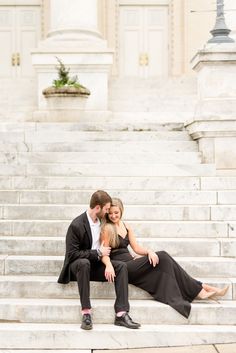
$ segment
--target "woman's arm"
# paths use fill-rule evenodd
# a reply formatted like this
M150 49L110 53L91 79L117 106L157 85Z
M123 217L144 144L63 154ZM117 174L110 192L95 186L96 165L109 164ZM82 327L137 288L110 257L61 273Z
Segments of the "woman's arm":
M149 259L150 264L154 265L152 266L154 267L159 263L159 259L157 255L154 251L147 249L139 245L136 239L136 237L132 229L129 225L126 224L126 227L128 231L128 234L130 245L134 252L140 255L147 255Z
M105 267L105 278L106 278L108 282L114 282L115 276L115 272L109 256L107 255L101 257L101 261L104 263ZM100 237L101 245L102 246L109 247L109 234L105 227L104 227Z

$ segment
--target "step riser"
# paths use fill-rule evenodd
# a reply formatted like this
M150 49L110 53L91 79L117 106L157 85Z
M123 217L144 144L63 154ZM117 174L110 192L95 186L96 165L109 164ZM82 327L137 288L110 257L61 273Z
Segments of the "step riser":
M14 163L14 162L23 164L38 163L43 163L52 164L59 163L64 164L73 163L77 164L84 163L88 163L88 161L94 160L97 164L100 161L105 161L110 160L114 163L121 163L128 164L132 163L141 164L145 161L145 163L154 163L152 162L163 164L173 163L176 164L192 164L201 163L201 154L193 152L159 153L155 153L155 155L152 150L148 153L128 153L124 154L111 152L92 152L88 153L84 152L76 153L45 153L27 153L18 155L0 154L0 163Z
M100 189L111 190L113 189L122 191L126 190L145 191L143 190L166 191L177 190L181 191L194 190L200 190L200 178L196 177L136 177L131 179L130 177L76 177L67 176L61 177L19 177L0 177L0 187L2 190L7 189L29 189L42 190L46 189L85 190L95 190Z
M182 221L191 221L198 220L213 221L236 220L236 206L199 206L151 206L139 206L141 207L126 205L124 217L127 220L138 221L173 221L177 220ZM85 211L88 205L81 205L73 206L64 204L66 205L45 205L41 206L37 205L25 206L27 205L7 206L7 205L0 207L0 218L5 219L13 220L16 219L33 219L38 220L42 219L49 220L69 220L74 218Z
M228 224L221 222L170 222L166 221L154 222L149 221L147 222L130 221L129 223L134 230L137 236L141 237L156 238L160 237L173 238L173 237L182 238L190 237L197 238L215 238L236 237L236 222L231 222ZM65 221L55 221L41 220L23 221L25 220L11 221L7 220L3 221L0 220L1 235L12 236L64 236L72 219Z
M41 132L46 130L47 132L50 130L54 132L69 131L76 131L80 132L84 131L86 132L90 131L94 132L109 131L138 131L138 132L147 130L148 131L159 131L168 132L176 134L185 134L188 136L190 135L185 131L183 123L159 123L155 121L155 113L153 117L154 122L150 121L136 122L129 122L128 118L130 115L129 113L128 116L123 112L122 117L126 116L126 121L120 121L120 114L116 114L109 112L109 116L111 120L104 122L95 122L91 121L83 122L72 123L68 122L64 123L48 122L39 123L41 122L27 122L26 124L20 123L21 124L12 122L10 123L2 122L0 126L0 132L9 132L36 131ZM142 117L146 115L150 117L149 113L141 112ZM90 112L90 113L92 117L92 113ZM97 112L93 114L97 114ZM104 111L102 114L104 115Z
M19 276L4 276L0 278L0 298L29 298L62 299L79 299L78 287L76 282L71 282L65 285L59 284L57 282L57 277L50 281L43 277L41 281L39 279L35 280L21 280ZM114 285L109 283L95 282L90 282L90 299L114 299L115 297ZM201 281L213 286L223 288L228 285L230 286L226 295L220 301L236 299L236 283L232 283L228 280L220 279L200 279ZM129 300L144 300L153 298L148 293L132 285L129 285Z
M9 175L16 176L28 175L29 176L79 176L77 177L86 176L96 176L100 177L103 176L105 170L107 176L118 176L122 177L125 176L134 177L138 176L142 177L163 176L209 176L215 174L215 169L213 165L193 164L174 165L170 164L156 164L152 165L148 164L137 165L128 165L124 168L124 164L107 164L98 164L94 169L94 164L83 164L77 165L71 164L65 165L55 164L51 165L43 164L25 165L27 166L19 165L8 165L0 164L0 175L5 176Z
M125 205L168 205L201 205L216 204L217 200L217 192L202 192L198 191L194 192L190 191L182 192L171 192L143 191L128 191L110 190L106 188L106 191L111 195L121 198ZM0 203L5 204L12 204L16 203L23 204L79 204L81 203L86 204L90 199L92 191L73 191L67 190L69 191L0 191Z
M104 171L107 176L128 176L132 177L141 176L145 177L150 176L209 176L215 174L215 169L213 165L203 165L205 164L189 165L157 164L129 165L124 168L123 163L119 164L98 164L95 169L93 164L84 164L76 165L72 164L64 165L50 165L42 164L26 165L26 175L33 176L71 176L104 176ZM19 175L25 174L16 169L11 171ZM3 166L3 174L11 167Z
M191 239L182 240L177 240L155 239L151 240L142 238L137 240L140 245L146 248L156 250L165 250L174 256L233 256L236 249L236 239L231 241L227 240L223 241L219 240L210 240L206 241L200 240L195 241ZM64 255L65 251L65 240L63 237L60 239L51 239L25 238L21 239L9 237L6 238L0 238L0 254L17 255L40 255L44 256L51 255Z
M235 205L235 195L236 185L236 178L234 177L217 178L213 177L159 177L136 177L131 180L130 177L78 177L65 176L63 177L23 177L19 176L11 177L8 176L4 177L0 177L0 189L4 190L5 189L42 189L91 190L102 189L128 190L132 190L132 189L141 191L145 190L166 191L181 191L194 190L211 190L215 192L215 190L226 190L224 191L218 191L218 203L231 203L232 198Z
M54 143L35 143L34 141L26 144L22 142L16 143L0 143L0 152L26 152L30 151L35 152L101 152L112 151L121 153L130 152L137 152L137 143L138 145L138 151L141 152L161 151L176 152L198 152L197 146L194 142L190 141L162 141L158 142L140 141L110 141L100 141L97 144L96 141L70 142L65 142L65 141Z
M0 260L2 270L0 274L13 275L19 274L22 275L26 274L39 275L45 275L49 276L53 275L57 275L60 273L62 266L64 257L55 256L53 259L45 257L40 257L38 258L33 256L21 257L8 256L4 261L4 259ZM236 263L232 261L228 261L225 259L220 261L216 258L209 258L209 261L204 260L201 258L193 258L187 259L182 258L178 259L177 260L182 267L191 275L197 277L221 277L225 278L234 277L236 272Z
M19 142L24 141L27 143L57 143L62 142L77 143L81 141L85 142L90 141L97 141L101 142L105 141L109 142L114 141L154 141L154 142L162 140L174 140L183 142L185 140L190 142L190 136L186 132L160 131L111 131L107 132L91 131L58 131L54 133L46 131L35 132L31 131L26 131L24 140L21 133L13 133L13 135L8 133L0 132L0 138L2 137L6 142ZM10 135L11 140L9 141L6 138ZM193 140L191 144L194 144Z
M136 207L127 205L125 210L124 219L129 220L151 221L164 220L172 221L177 220L184 221L199 220L211 220L211 208L206 206L154 206ZM62 206L58 205L49 205L39 206L33 205L29 206L19 205L17 206L4 206L0 208L0 217L6 219L14 220L24 219L31 220L29 219L40 220L70 220L76 217L87 209L87 205L79 205L75 206L65 205ZM234 218L231 219L236 219L236 213ZM212 219L217 219L212 216Z
M129 191L111 190L106 187L106 191L111 195L121 198L124 204L157 205L173 205L177 204L182 205L209 205L209 204L213 205L217 203L220 205L235 205L236 196L236 192L226 191L228 192L198 191L174 191L176 192L166 191L165 193L156 191L136 191ZM48 204L73 204L86 203L90 198L93 190L89 191L76 190L76 192L71 190L57 191L19 191L0 191L0 203L5 204L17 203L24 204L41 204L39 203Z
M145 303L137 307L131 304L131 313L133 319L143 324L143 325L152 323L154 325L179 325L188 323L198 325L236 325L236 307L234 306L223 307L212 304L212 306L207 305L199 307L193 306L192 309L191 315L188 320L181 316L169 306L159 305L159 303L155 302L151 305L145 306ZM67 303L61 305L51 304L42 304L39 302L38 306L29 304L9 304L5 303L1 305L1 299L0 301L0 321L4 320L8 321L26 323L50 323L79 324L81 321L80 305L74 301L74 304ZM109 305L93 305L93 319L96 324L113 324L114 320L113 300Z
M118 349L155 347L209 344L231 343L235 342L236 329L232 326L221 329L216 326L211 330L205 330L201 327L196 327L191 330L187 327L178 327L174 326L171 328L167 326L162 327L158 326L144 327L138 330L130 330L123 328L119 330L113 325L110 327L99 326L89 333L80 329L78 324L67 327L64 325L54 327L50 324L43 327L39 325L25 325L20 331L16 325L3 325L6 327L0 329L3 334L1 339L2 343L1 345L3 349L68 349Z

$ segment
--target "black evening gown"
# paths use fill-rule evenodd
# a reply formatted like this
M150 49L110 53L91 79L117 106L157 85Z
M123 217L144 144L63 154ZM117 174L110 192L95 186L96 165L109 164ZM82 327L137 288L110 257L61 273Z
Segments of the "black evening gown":
M159 263L155 268L150 264L147 256L138 257L134 259L127 248L129 244L128 234L124 237L119 236L120 243L118 248L112 250L110 256L111 260L119 260L127 263L129 278L129 283L141 288L151 294L154 299L165 304L169 305L186 318L189 316L191 309L191 304L190 304L202 289L202 283L189 276L183 269L167 252L163 251L156 252L159 258Z

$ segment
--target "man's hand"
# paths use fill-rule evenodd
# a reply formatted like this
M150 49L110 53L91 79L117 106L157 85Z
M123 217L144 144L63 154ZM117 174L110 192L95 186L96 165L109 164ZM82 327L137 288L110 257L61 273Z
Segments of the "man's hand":
M103 241L99 249L100 252L102 256L109 256L111 251L111 247L104 246L104 241Z
M115 276L116 276L115 273L114 269L112 265L113 264L108 264L105 269L105 277L108 282L114 282Z

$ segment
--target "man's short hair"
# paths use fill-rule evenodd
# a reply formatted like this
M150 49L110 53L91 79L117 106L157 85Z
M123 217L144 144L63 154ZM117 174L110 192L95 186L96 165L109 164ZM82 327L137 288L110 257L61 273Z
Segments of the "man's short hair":
M106 192L102 190L98 190L92 194L90 201L90 207L91 209L95 208L98 204L102 209L107 203L111 203L112 201L112 200L109 194Z

